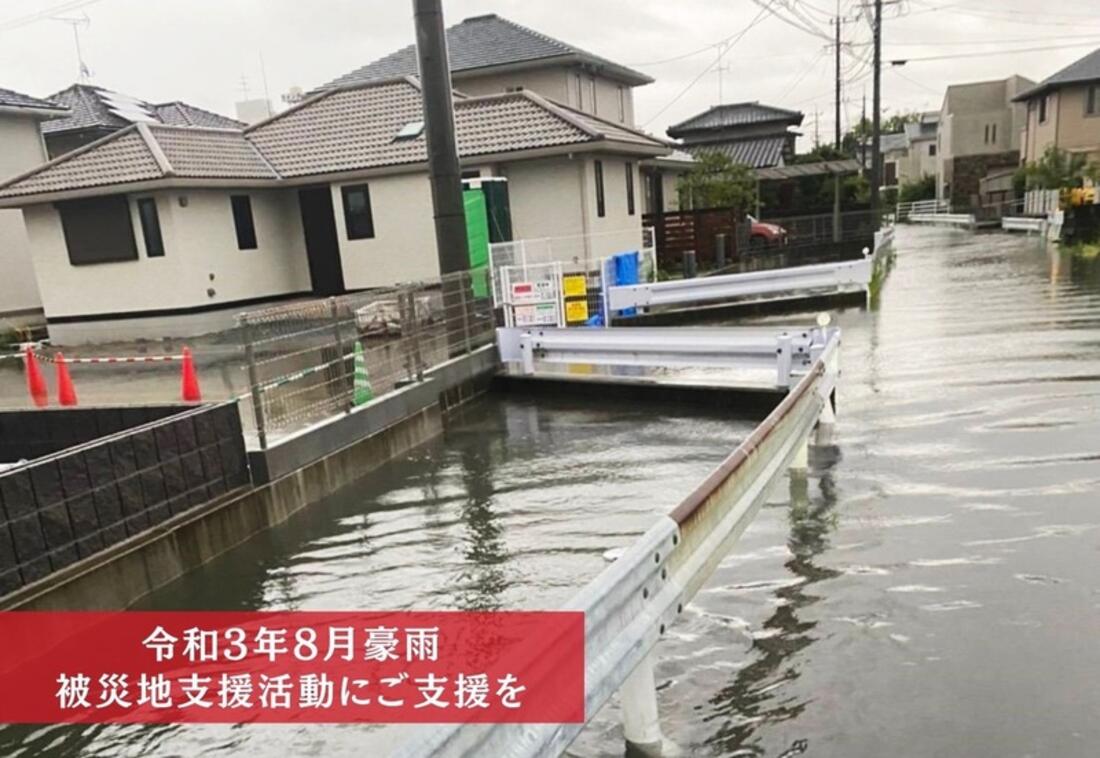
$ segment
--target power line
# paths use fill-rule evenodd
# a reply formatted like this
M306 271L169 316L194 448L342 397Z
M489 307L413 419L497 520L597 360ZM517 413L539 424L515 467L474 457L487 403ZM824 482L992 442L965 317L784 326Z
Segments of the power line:
M685 87L674 97L652 116L649 120L642 124L643 128L651 123L666 111L691 89L708 73L717 65L721 65L722 57L753 28L764 18L772 0L766 0L766 5L752 20L748 25L737 34L731 37L725 49L721 51L716 60L711 63L706 67Z
M1042 46L1036 47L966 53L933 56L911 57L891 60L892 65L902 65L912 62L947 60L1005 55L1053 50L1060 50L1081 47L1100 45L1100 40L1095 40L1091 42L1062 45Z
M95 3L100 0L68 0L45 9L4 21L0 21L0 31L7 31L25 26L38 21L47 19L52 16L77 10Z

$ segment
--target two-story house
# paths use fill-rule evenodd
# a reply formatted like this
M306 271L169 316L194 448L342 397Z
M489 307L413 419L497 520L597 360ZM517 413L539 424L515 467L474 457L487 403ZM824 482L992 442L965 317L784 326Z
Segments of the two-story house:
M1036 86L1033 81L1018 75L1000 80L952 85L947 88L940 113L936 157L937 198L950 200L953 208L969 208L979 205L981 179L989 173L1018 165L1020 161L1020 141L1026 114L1023 104L1015 101L1016 96Z
M717 151L727 156L734 162L754 168L767 168L784 165L795 154L795 141L800 134L793 129L801 124L804 117L802 113L753 102L717 105L667 129L669 137L681 140L685 150L694 154L706 151Z
M1051 145L1074 154L1084 154L1091 160L1100 162L1100 48L1041 81L1038 85L1019 94L1014 99L1026 107L1026 118L1021 148L1023 163L1036 162Z

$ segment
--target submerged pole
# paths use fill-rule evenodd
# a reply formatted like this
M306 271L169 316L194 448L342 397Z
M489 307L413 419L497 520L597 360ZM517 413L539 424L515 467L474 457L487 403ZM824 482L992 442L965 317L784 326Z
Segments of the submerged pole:
M455 135L453 101L441 0L413 0L417 52L422 91L423 111L434 216L438 260L441 275L468 269L468 247L460 168Z
M651 650L623 683L621 690L621 703L624 737L627 743L629 754L656 757L661 756L663 740L660 726L654 666L654 654Z

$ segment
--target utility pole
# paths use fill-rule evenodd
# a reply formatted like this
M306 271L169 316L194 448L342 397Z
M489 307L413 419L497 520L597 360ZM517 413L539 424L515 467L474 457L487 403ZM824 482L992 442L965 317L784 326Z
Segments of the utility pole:
M468 270L468 246L460 168L455 136L453 98L441 4L441 0L413 0L417 52L422 92L423 110L434 215L438 261L441 275Z
M841 132L841 27L840 0L837 0L837 11L835 19L835 133L835 146L837 151L841 150L842 137Z
M881 57L882 35L882 8L883 0L875 0L874 11L873 42L874 47L873 70L872 138L872 169L870 195L872 217L877 223L880 206L879 187L881 183L882 171L882 159L880 150L881 110Z
M864 175L867 173L866 146L867 146L866 137L864 133L865 126L867 122L867 113L866 92L864 87L862 98L861 116L858 133L859 145L861 160L861 164Z
M814 150L818 149L820 145L819 118L819 109L815 104L814 119Z

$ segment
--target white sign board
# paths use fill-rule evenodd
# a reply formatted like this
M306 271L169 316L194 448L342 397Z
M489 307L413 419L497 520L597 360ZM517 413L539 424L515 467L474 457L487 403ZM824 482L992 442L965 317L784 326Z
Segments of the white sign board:
M514 323L516 327L525 327L545 325L551 325L556 326L558 322L558 308L556 302L544 302L540 303L518 305L514 306Z

